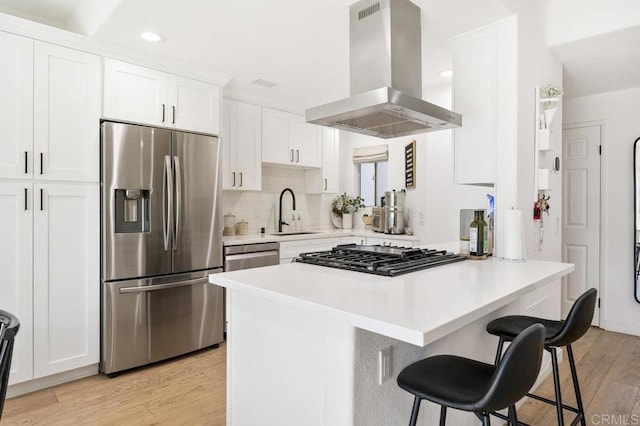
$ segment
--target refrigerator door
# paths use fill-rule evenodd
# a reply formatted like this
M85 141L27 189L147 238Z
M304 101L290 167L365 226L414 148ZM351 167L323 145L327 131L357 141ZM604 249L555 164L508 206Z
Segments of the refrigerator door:
M222 267L222 228L220 154L220 145L218 137L179 132L174 132L173 157L175 192L175 204L174 253L173 264L175 273Z
M102 280L112 280L166 274L171 273L171 231L172 211L169 207L172 195L171 162L171 130L104 121L101 126L102 150L102 253Z
M223 288L208 283L208 274L221 272L221 269L193 273L137 280L131 280L103 283L102 359L101 371L108 374L176 356L216 344L223 341Z

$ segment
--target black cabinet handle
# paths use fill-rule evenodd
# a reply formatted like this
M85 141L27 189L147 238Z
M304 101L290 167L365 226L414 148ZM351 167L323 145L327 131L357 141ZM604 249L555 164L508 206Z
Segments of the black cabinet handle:
M40 210L42 211L44 210L43 201L43 193L44 191L41 187L40 192Z
M162 104L162 121L160 122L164 123L165 121L165 104Z
M28 188L24 188L24 209L25 211L28 210Z
M325 182L324 189L326 192L328 184L327 182L327 178L325 178L324 181Z
M232 172L233 180L232 186L235 187L236 183L236 173L234 172Z
M41 151L40 156L40 173L42 176L43 172L43 154Z
M242 175L243 175L241 171L239 174L240 179L240 183L239 187L242 187L243 183Z
M26 150L24 153L24 173L27 174L28 172L28 153Z
M172 106L172 124L175 124L176 120L176 107L174 106Z

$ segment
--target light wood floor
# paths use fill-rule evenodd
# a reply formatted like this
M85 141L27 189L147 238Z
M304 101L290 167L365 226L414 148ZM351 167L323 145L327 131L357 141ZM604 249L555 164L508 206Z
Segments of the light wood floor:
M178 424L199 425L225 425L225 391L226 349L223 344L220 348L201 351L193 355L139 369L111 379L101 375L91 377L7 400L2 418L1 425L114 425L174 425ZM617 423L611 421L607 424L639 424L632 422L634 418L640 421L640 338L591 328L587 334L573 346L584 403L587 413L587 424L606 424L602 415L617 416ZM519 420L534 425L548 426L557 424L555 407L530 399L518 410ZM565 359L560 368L564 402L575 405L568 363ZM554 398L552 377L550 377L538 388L537 393L550 398ZM574 418L568 411L564 417L567 424ZM500 424L496 418L493 423Z

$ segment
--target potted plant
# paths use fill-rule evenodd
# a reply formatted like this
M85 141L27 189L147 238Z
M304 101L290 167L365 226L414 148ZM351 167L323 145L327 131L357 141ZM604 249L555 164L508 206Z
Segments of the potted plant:
M540 89L540 102L542 106L544 114L544 121L542 124L542 128L550 128L551 124L556 112L556 106L560 99L560 97L563 93L562 89L552 84L549 84Z
M364 207L363 198L359 196L353 197L345 193L342 194L335 197L332 202L332 212L336 215L342 217L342 228L347 229L352 229L353 218L352 215L360 209Z

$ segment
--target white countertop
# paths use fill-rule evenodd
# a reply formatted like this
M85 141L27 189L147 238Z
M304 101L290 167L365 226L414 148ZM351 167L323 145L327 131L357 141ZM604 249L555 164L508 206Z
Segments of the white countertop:
M272 242L281 242L326 238L345 237L351 236L360 237L364 237L379 238L391 240L419 241L419 238L414 235L398 234L397 235L380 233L365 229L357 229L340 229L318 230L310 230L313 233L293 235L281 235L279 236L267 234L253 234L230 236L223 236L223 244L226 246Z
M293 263L210 275L210 283L316 313L367 330L419 346L423 346L517 299L528 292L563 276L574 270L573 264L532 260L516 263L491 258L483 261L469 260L394 277L386 277L300 263Z

